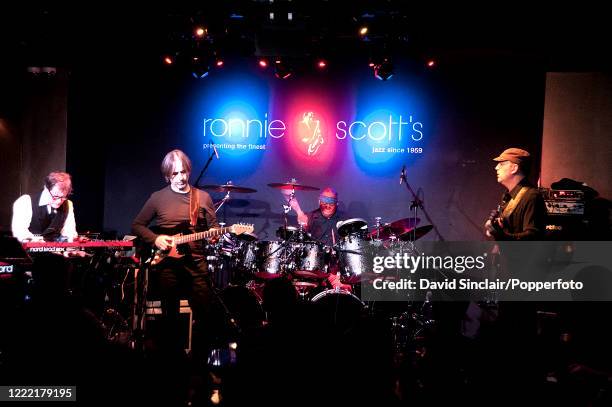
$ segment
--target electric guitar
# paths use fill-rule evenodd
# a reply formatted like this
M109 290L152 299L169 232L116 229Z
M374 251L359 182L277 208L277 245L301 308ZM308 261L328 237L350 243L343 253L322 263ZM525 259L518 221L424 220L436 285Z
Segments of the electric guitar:
M179 246L187 243L202 240L213 237L222 235L228 233L232 233L238 235L245 233L252 233L254 229L253 224L235 224L228 227L188 234L177 234L170 236L173 240L173 244L168 250L153 249L153 255L149 261L151 266L156 266L168 257L175 258L180 258L184 256L184 254L180 252Z
M490 221L490 226L485 226L485 230L490 233L493 234L496 230L496 223L501 216L501 208L502 208L501 204L499 205L498 205L496 209L491 211L486 221Z

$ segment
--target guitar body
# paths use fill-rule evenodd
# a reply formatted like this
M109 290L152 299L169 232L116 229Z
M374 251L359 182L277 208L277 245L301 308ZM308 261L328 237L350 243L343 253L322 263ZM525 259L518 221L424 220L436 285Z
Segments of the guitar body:
M153 256L151 260L151 266L155 266L162 262L167 258L173 258L178 259L184 257L185 255L182 248L175 244L168 250L164 250L158 249L154 250ZM180 236L179 234L175 236Z
M241 224L235 224L231 226L223 228L209 230L209 231L186 234L180 234L170 235L174 243L168 250L154 249L150 262L150 266L156 266L163 262L166 258L173 258L178 259L183 257L187 254L189 254L189 247L187 243L203 240L213 237L222 235L226 233L232 233L236 235L239 235L243 233L252 233L254 229L253 225Z

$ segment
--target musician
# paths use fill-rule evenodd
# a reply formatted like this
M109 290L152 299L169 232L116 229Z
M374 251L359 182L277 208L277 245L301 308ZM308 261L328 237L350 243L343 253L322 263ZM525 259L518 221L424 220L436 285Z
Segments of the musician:
M536 187L529 183L527 179L531 163L531 156L527 151L517 148L508 148L493 160L497 162L495 169L497 173L497 181L507 189L503 196L499 215L485 222L485 235L496 240L538 240L544 236L546 210L544 202Z
M306 231L316 240L330 246L338 242L338 234L336 226L337 222L343 219L342 214L338 212L338 194L333 188L327 187L320 194L318 203L320 207L308 213L303 212L298 201L294 198L290 205L296 211L298 218L298 222L303 225Z
M71 176L64 172L51 172L45 177L43 190L33 195L27 194L23 195L16 200L13 205L12 226L12 232L14 237L21 241L36 240L41 239L34 235L42 236L45 241L54 241L61 238L72 242L77 236L73 202L67 198L72 192Z
M340 220L344 219L343 215L338 211L338 194L332 187L326 187L321 193L319 197L319 208L307 213L303 212L298 202L295 198L289 202L290 206L296 211L298 218L298 222L303 225L305 230L316 240L328 246L334 246L338 241L338 233L336 225ZM351 285L341 283L339 275L335 269L333 264L328 277L328 281L332 287L345 289L351 291Z
M485 222L485 234L497 241L530 241L542 239L544 235L546 210L543 198L538 191L527 179L531 163L531 157L528 151L517 148L508 148L492 160L497 162L495 169L497 173L497 181L507 189L503 196L498 215ZM490 346L496 346L504 349L495 360L495 371L488 375L500 381L496 384L489 383L497 394L508 394L510 389L527 388L537 382L534 364L537 357L533 354L536 337L537 316L536 312L537 304L533 302L502 302L497 303L497 315L485 330L480 326L480 338L488 338L484 349ZM509 265L522 264L522 252L510 246L504 246L501 267L498 273L520 272L520 269L513 266L504 270ZM490 357L490 353L486 351L476 359L486 361Z
M169 185L152 194L132 223L132 232L157 249L168 250L175 244L172 235L178 233L193 233L219 227L212 200L209 194L190 185L189 180L192 168L191 161L185 153L179 150L171 150L164 158L161 164L161 172ZM216 324L216 315L213 309L216 305L212 295L204 253L203 240L186 244L184 257L178 258L165 257L155 268L154 273L158 280L165 325L164 345L168 351L179 351L181 347L179 340L179 304L181 298L188 298L196 321L194 328L194 352L199 342L204 352L214 339L211 326ZM155 232L150 226L155 223Z

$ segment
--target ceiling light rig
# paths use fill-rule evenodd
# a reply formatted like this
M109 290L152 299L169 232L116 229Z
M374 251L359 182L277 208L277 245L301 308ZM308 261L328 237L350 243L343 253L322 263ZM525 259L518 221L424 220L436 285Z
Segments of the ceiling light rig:
M389 58L384 58L382 62L374 65L373 67L374 75L377 79L384 81L391 79L394 74L394 68L392 63Z

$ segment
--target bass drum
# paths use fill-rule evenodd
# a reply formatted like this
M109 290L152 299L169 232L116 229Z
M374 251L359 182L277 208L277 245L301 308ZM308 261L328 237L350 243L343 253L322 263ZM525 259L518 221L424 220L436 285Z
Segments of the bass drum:
M314 306L318 320L323 324L325 329L330 329L338 334L346 334L353 330L362 317L365 310L365 305L358 297L346 290L335 289L331 289L319 293L312 298L311 302Z

